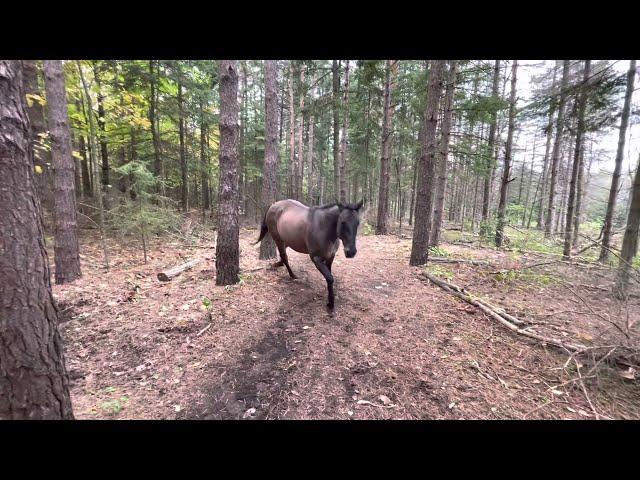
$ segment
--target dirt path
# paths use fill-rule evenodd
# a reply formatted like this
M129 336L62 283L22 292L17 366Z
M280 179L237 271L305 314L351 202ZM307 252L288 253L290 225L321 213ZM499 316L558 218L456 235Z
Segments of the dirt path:
M299 280L290 281L285 269L267 269L268 263L257 260L258 248L249 246L257 232L241 231L241 268L245 271L260 269L243 275L243 284L225 288L215 286L211 250L197 250L209 260L165 285L154 278L159 268L179 259L180 249L155 246L149 265L143 269L133 260L106 274L97 266L85 269L85 276L78 285L54 287L68 318L63 327L77 418L302 419L448 419L585 418L593 415L580 389L551 389L561 381L558 372L567 357L514 336L470 306L423 282L418 269L408 267L409 241L391 237L364 236L358 239L358 256L347 260L341 250L334 263L336 306L333 315L326 310L326 282L307 257L290 251L290 263ZM210 314L201 303L204 296L212 300Z

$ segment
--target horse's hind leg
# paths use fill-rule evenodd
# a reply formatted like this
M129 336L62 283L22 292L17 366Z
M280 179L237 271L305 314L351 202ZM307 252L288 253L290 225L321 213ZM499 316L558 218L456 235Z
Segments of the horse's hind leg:
M278 249L281 258L281 262L285 265L291 278L296 279L297 277L292 271L289 265L286 251L286 247L283 242L277 242L276 245Z

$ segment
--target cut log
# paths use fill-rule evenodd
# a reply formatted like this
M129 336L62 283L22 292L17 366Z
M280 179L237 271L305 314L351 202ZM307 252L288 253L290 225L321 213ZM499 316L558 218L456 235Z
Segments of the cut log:
M164 271L160 272L157 276L158 280L166 282L169 281L180 274L184 271L187 270L200 263L202 260L201 258L197 258L187 262Z

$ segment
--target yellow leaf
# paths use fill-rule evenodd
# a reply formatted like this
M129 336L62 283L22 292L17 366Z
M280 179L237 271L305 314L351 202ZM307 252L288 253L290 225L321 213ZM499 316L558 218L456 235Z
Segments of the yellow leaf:
M80 160L83 160L83 158L79 151L72 151L72 156Z
M41 166L37 165L35 167L35 172L38 174L42 174L43 172L43 170Z

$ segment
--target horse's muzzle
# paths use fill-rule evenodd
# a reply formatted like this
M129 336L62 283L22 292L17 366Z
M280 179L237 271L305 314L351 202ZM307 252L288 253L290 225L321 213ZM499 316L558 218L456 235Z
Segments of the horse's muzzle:
M346 258L352 258L356 256L357 250L346 250L345 248L345 254Z

